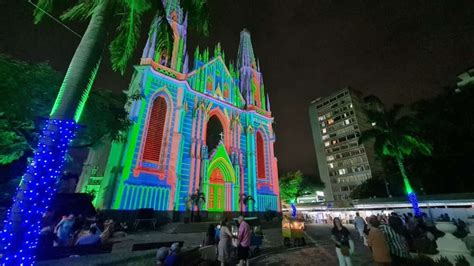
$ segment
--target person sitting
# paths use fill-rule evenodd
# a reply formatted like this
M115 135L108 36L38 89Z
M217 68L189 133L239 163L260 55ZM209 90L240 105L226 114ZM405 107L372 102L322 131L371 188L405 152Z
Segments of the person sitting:
M54 244L55 239L56 241L56 235L54 234L52 229L51 226L46 226L41 229L39 238L39 242L38 246L43 247L52 247Z
M72 231L75 221L75 215L71 214L68 216L63 217L61 221L56 225L55 230L54 230L57 236L57 241L59 246L66 246L71 245L73 234L74 232Z
M169 252L165 259L164 264L166 266L174 266L179 265L179 250L180 252L179 242L178 244L177 242L172 244L169 250Z
M102 233L100 235L102 244L103 243L105 243L108 239L112 237L114 232L115 223L113 220L109 219L104 222L104 229Z
M157 250L156 259L156 265L158 266L165 265L164 262L169 252L169 248L167 247L162 247Z
M94 225L92 225L89 230L89 233L79 238L76 243L77 246L82 245L100 245L101 243L101 236L100 232L96 226Z

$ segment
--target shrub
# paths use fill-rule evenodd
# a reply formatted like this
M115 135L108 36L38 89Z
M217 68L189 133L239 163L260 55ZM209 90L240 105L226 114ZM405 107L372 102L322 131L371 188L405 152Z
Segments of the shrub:
M468 266L471 264L467 261L466 257L462 256L463 255L459 255L455 257L455 266Z
M435 262L436 264L434 265L441 266L453 266L453 263L450 262L448 258L444 256L440 256Z

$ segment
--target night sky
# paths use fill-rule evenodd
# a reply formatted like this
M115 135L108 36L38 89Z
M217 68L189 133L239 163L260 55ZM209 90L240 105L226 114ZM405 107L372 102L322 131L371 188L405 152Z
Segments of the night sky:
M317 173L317 168L308 115L308 106L311 101L348 85L367 94L376 94L387 104L408 103L436 95L443 86L455 84L457 74L474 65L474 4L472 0L460 1L456 0L436 1L394 0L372 1L349 0L345 1L324 0L209 0L212 19L210 38L200 38L192 34L188 35L191 56L196 45L213 47L220 40L228 60L236 57L240 30L245 27L251 31L255 54L259 58L266 89L270 95L273 112L276 121L275 128L277 136L276 149L280 171L299 170L309 173ZM64 73L79 41L77 37L49 19L36 26L32 22L32 7L25 1L14 1L0 0L0 52L28 61L49 61L54 68ZM118 92L127 88L132 71L131 67L124 77L112 72L107 57L96 80L96 87L108 88ZM66 23L81 34L84 30L84 24ZM134 62L138 62L145 39L141 39ZM146 33L151 17L145 17L142 32Z

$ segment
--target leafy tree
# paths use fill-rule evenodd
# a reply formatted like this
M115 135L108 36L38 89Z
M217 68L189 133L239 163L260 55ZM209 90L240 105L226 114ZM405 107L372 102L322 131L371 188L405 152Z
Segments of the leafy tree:
M408 161L410 164L408 168L417 176L426 192L431 194L436 193L464 193L471 192L474 185L474 179L472 179L472 152L474 148L474 109L474 85L471 83L462 88L447 88L437 96L433 98L420 101L414 104L414 108L421 128L420 135L434 146L432 157L426 158L414 157Z
M0 152L0 165L7 165L25 156L29 157L38 140L40 129L52 106L61 78L61 74L53 69L46 63L28 63L16 60L0 53L0 81L0 94L5 97L0 97ZM109 90L99 89L91 92L94 96L91 100L91 104L86 107L84 112L83 127L79 132L78 137L73 145L76 149L93 146L105 136L110 136L116 139L119 135L119 131L126 129L129 123L123 106L127 100L124 94L116 95Z
M66 132L70 132L70 121L79 122L100 64L103 50L108 39L109 29L113 28L114 22L118 22L116 28L117 34L109 46L113 68L123 73L136 47L139 35L142 16L155 4L158 14L164 17L165 9L162 1L140 0L79 0L73 6L63 14L62 19L81 20L89 20L87 28L74 54L50 113L47 126L41 134L38 147L48 152L50 156L60 158L54 161L41 160L39 153L23 177L13 205L8 214L8 222L5 228L1 233L0 244L5 246L1 259L2 263L19 264L32 264L34 257L32 252L36 244L38 227L41 212L48 205L54 190L39 189L40 185L49 188L54 186L54 179L64 166L64 153L66 149L56 145L55 140L69 144L71 136L60 136L62 125L66 125ZM184 6L188 6L190 24L197 27L207 29L207 22L195 23L196 18L207 18L206 14L207 6L205 0L183 0ZM168 23L162 21L159 33L158 48L170 51L172 35L172 31ZM45 0L39 0L35 12L35 22L39 22L44 15L44 11L52 11L53 7L65 1ZM120 19L114 20L114 15L118 15ZM30 233L36 234L31 239ZM39 201L42 207L37 207Z
M381 112L367 111L368 117L373 126L371 129L364 131L359 139L359 142L364 142L375 138L374 148L377 155L394 159L402 176L405 189L416 215L420 214L415 192L410 183L405 167L404 160L416 152L427 156L431 155L432 147L426 141L419 137L419 128L413 116L400 114L401 105L395 105L392 109L386 112Z
M312 193L319 189L324 188L324 184L317 178L315 176L305 175L299 170L295 172L289 172L279 178L280 194L281 200L287 203L291 203L295 202L297 198L308 193Z
M72 59L55 103L51 112L51 118L79 120L84 105L89 95L90 89L100 64L103 51L107 43L109 33L114 33L112 29L116 30L109 47L113 69L119 71L123 74L135 50L139 37L142 18L147 12L153 10L161 17L166 17L165 1L139 0L81 0L75 2L72 7L65 11L60 18L64 20L71 20L82 21L89 20L87 28ZM208 34L208 16L206 0L181 0L182 5L188 13L190 27L204 34ZM173 35L171 26L163 19L160 25L158 35L160 39L157 45L158 50L171 51ZM39 0L34 13L34 20L36 24L42 20L46 12L50 12L64 1L57 0Z

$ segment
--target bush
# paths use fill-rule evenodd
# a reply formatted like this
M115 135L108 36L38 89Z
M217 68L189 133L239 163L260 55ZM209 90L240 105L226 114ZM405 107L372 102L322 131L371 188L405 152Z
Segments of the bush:
M443 266L453 266L453 263L450 262L447 257L443 256L441 256L435 261L436 265Z
M422 255L419 256L414 258L411 258L406 261L406 262L408 266L432 266L436 265L434 260L429 257Z
M455 266L469 266L470 264L464 256L460 255L461 256L456 256L455 259Z

